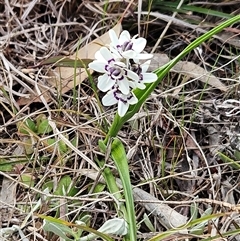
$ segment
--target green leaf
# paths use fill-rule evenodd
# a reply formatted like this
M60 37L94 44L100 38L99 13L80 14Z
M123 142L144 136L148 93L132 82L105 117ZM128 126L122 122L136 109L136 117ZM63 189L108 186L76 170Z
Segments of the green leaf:
M77 188L73 185L71 185L71 187L67 194L68 196L73 197L78 193L79 189Z
M78 139L76 136L71 140L71 144L75 147L77 147Z
M77 190L77 188L73 187L72 182L72 180L70 176L66 175L64 176L60 179L60 180L56 189L54 193L56 195L61 195L74 196L76 194Z
M194 225L201 224L203 222L212 220L216 218L228 215L230 215L230 213L216 213L218 214L213 214L205 216L195 220L193 220L184 225L182 228L176 228L165 231L149 239L148 241L160 241L167 238L176 233L180 232L180 231L188 228ZM170 240L172 239L167 239Z
M122 199L122 195L116 182L116 179L111 170L109 167L105 167L104 166L105 162L103 161L96 160L101 169L102 168L104 167L103 172L102 174L107 185L109 191L112 193L116 200ZM126 215L126 210L124 204L124 203L120 202L118 204L119 206L116 205L116 206L117 211L119 207L120 210L121 212L125 217Z
M106 146L104 141L100 140L98 141L98 145L100 149L103 153L106 153L107 149L107 146Z
M106 234L117 235L126 235L127 231L127 224L125 220L123 219L118 218L114 218L114 219L107 220L98 230L98 232L101 232ZM86 241L95 239L98 236L94 234L90 234L88 235L83 237L78 240L81 241Z
M199 207L198 203L193 202L190 207L191 218L192 220L196 220L198 216L198 205Z
M16 157L13 158L13 160L4 159L0 158L0 171L11 171L14 165L19 164L21 164L29 162L29 160L27 160L25 156L21 159L21 158L16 156Z
M95 186L93 190L93 193L98 193L103 192L106 186L105 184L99 183L96 185Z
M23 174L22 173L21 178L22 183L23 183L29 186L29 187L33 187L34 185L34 183L33 176L29 174Z
M85 223L86 224L90 223L90 221L92 217L91 215L85 214L85 215L81 217L79 221Z
M168 11L184 13L187 14L189 11L194 12L201 13L210 16L216 16L216 17L229 19L235 16L230 14L229 14L214 10L206 8L195 6L183 4L181 6L179 9L177 7L179 3L180 2L160 1L159 4L155 4L154 6L162 11L164 10Z
M127 233L128 226L125 220L123 219L117 218L112 219L108 220L97 230L107 234L120 235L126 235Z
M109 236L91 228L87 227L83 225L79 225L67 222L67 221L62 220L58 219L48 216L42 215L37 215L41 218L45 220L46 223L47 221L52 224L54 223L56 227L59 223L59 225L70 226L76 227L83 230L84 231L95 234L97 236L98 236L104 240L109 241L115 241L109 237ZM75 233L71 232L71 235L73 235L75 238L76 241ZM49 227L47 226L46 228L48 229ZM57 227L57 231L58 233L58 229ZM51 225L50 228L52 227Z
M79 215L80 219L78 220L76 220L76 224L81 225L88 226L90 225L92 216L87 214L82 213ZM78 228L77 234L78 238L81 237L81 236L83 232L83 230L79 229Z
M64 225L60 223L55 222L51 222L47 220L44 219L44 223L43 228L44 231L51 232L57 235L67 241L71 241L74 240L69 238L65 235L68 234L69 234L75 237L75 233L67 226Z
M233 168L237 170L240 170L240 164L236 161L232 159L220 152L218 152L218 157L219 155L220 159L226 163L227 163Z
M122 143L119 139L115 138L114 139L111 146L111 156L116 166L120 176L121 181L123 186L124 194L126 202L126 207L128 216L128 220L127 221L129 225L129 236L131 241L133 241L137 240L136 233L137 233L136 222L135 211L134 206L134 202L131 183L130 179L128 162L126 154L124 147Z
M50 181L46 181L43 185L42 187L44 187L41 189L47 189L47 187L50 192L53 190L53 185L54 187L53 182L51 179Z
M153 225L151 221L146 213L144 213L144 220L143 220L145 224L151 232L156 232L156 230Z
M54 64L54 66L60 67L64 67L81 68L85 68L89 63L93 61L92 59L78 59L74 60L64 56L55 56L43 61L41 64L42 65Z
M37 133L40 134L47 134L51 132L52 132L52 128L49 124L49 121L46 119L41 119L39 122L38 126L37 127Z
M49 146L53 146L56 142L56 140L52 138L47 139L46 141ZM48 149L51 150L51 148Z
M198 235L202 235L204 231L205 226L207 225L209 221L207 220L205 221L204 221L196 225L192 228L191 227L190 233L193 234ZM212 213L212 209L211 207L207 209L206 209L202 215L200 216L203 217L204 217L211 214Z
M5 159L0 159L0 171L7 172L7 171L11 171L13 169L13 165L8 163L9 162Z
M66 175L67 176L63 176L60 180L56 189L54 193L56 195L66 195L66 192L68 188L71 183L71 179L70 176Z
M36 133L37 130L35 122L29 118L24 121L25 122L18 123L18 130L20 133L29 135L30 134L29 130L35 133Z
M63 154L67 152L68 151L68 147L64 141L63 140L59 140L61 141L58 141L59 150L61 154Z
M210 237L205 239L201 239L201 241L210 241L223 240L230 240L226 237L230 237L230 239L231 241L231 237L236 236L239 236L240 232L240 228L236 228L236 229L226 232L222 232L219 234L215 236ZM223 239L224 238L226 239Z
M62 154L63 154L67 152L68 151L68 147L63 140L61 140L57 141L56 139L52 138L48 139L46 141L49 146L50 147L48 148L51 152L52 148L51 147L55 145L57 145L58 149L61 155Z

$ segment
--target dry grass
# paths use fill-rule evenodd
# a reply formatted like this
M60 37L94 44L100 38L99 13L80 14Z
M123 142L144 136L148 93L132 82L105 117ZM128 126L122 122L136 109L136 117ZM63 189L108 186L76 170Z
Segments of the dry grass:
M0 227L4 228L18 225L29 240L58 240L57 236L45 233L42 229L42 220L35 215L42 214L60 218L72 222L86 215L91 215L91 220L87 223L96 230L107 220L116 216L115 201L102 182L100 172L95 160L100 154L97 143L105 134L104 125L112 121L115 109L108 109L103 113L89 81L85 80L73 90L63 93L49 84L48 77L52 66L38 66L41 62L53 56L74 54L77 49L104 33L114 25L123 15L130 1L117 1L107 4L103 2L73 0L45 1L15 1L7 0L0 4L0 106L0 171L2 186L0 193ZM228 88L224 91L215 86L194 78L189 74L172 71L150 97L139 113L120 131L119 137L126 146L133 184L167 204L181 214L190 217L190 205L195 204L200 214L208 207L213 207L213 213L230 212L229 216L219 218L204 231L205 237L225 232L240 226L239 219L240 178L239 171L239 110L239 33L238 26L234 26L202 46L202 53L191 53L185 60L195 64L210 72ZM181 20L170 24L158 46L154 46L170 18L162 20L155 16L141 16L141 30L137 13L137 2L132 1L123 19L123 26L133 34L138 33L148 37L149 51L154 48L156 53L165 53L171 58L175 56L202 31L195 31ZM143 221L146 213L156 234L166 229L159 222L159 218L146 209L144 201L136 201L136 214L139 225L139 240L148 239L154 235ZM29 117L38 128L41 123L48 119L52 130L43 132L37 131L21 131ZM206 21L209 25L200 27L206 32L210 24L221 19L192 15L193 20ZM4 240L20 240L19 234L15 233ZM183 235L179 234L168 240L187 240ZM219 157L219 151L227 156L233 163ZM228 6L229 12L237 8L238 2ZM40 208L33 210L39 200L42 200ZM115 168L112 163L108 164L116 174ZM238 235L228 240L240 240ZM193 240L201 240L202 236L198 235ZM178 14L179 19L187 16ZM51 192L46 193L47 186Z

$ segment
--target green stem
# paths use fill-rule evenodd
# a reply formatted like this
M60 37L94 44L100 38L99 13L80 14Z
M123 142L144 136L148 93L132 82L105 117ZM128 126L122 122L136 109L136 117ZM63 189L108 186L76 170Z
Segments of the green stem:
M129 171L129 167L125 149L122 143L119 139L115 138L114 139L111 146L111 156L117 168L122 183L126 204L126 208L127 214L125 217L127 221L129 226L129 230L128 234L129 234L130 241L136 241L137 235L136 237L137 232L136 221L134 203L132 188Z
M123 197L116 182L116 180L110 168L108 167L104 167L105 162L103 161L97 161L100 168L103 168L103 176L108 188L109 192L113 195L115 199L119 200L123 199ZM126 220L128 220L128 212L126 209L125 204L119 201L118 205L115 205L115 209L118 210L120 210L120 212L118 216L122 217ZM108 149L106 145L101 141L99 141L99 147L102 152L107 156ZM124 237L124 241L131 241L129 233ZM108 144L111 145L111 144L112 143Z

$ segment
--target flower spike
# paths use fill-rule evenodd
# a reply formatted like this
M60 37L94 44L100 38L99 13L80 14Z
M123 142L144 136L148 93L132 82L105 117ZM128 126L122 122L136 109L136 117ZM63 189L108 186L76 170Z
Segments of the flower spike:
M145 83L151 83L157 80L157 75L154 73L146 73L150 64L150 60L153 56L152 54L142 53L146 45L146 39L141 37L137 38L137 34L131 39L129 32L125 30L120 34L119 38L113 30L109 30L109 34L111 41L110 45L107 47L102 47L96 52L94 61L89 64L89 67L94 70L103 74L98 77L98 83L97 85L100 90L107 93L102 100L103 106L109 106L118 104L118 113L120 117L123 117L126 113L130 105L135 105L138 101L133 92L136 88L145 89ZM142 64L141 60L148 60Z

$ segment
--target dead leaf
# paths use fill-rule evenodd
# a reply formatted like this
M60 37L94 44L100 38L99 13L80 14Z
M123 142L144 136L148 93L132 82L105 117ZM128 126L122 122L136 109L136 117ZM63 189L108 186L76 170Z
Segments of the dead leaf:
M85 79L89 76L84 68L75 69L71 67L58 67L48 72L50 74L47 76L48 80L49 88L43 88L40 86L38 86L45 99L47 102L50 100L50 96L48 94L48 89L56 88L58 92L63 94L77 86ZM94 59L95 54L101 47L110 43L110 39L107 31L106 33L79 49L78 53L68 57L68 59L78 60L79 59ZM34 102L41 102L40 98L36 94L36 97L32 93L29 99L24 98L20 98L18 102L19 106ZM121 25L119 22L113 29L119 36L121 29ZM74 78L75 73L76 75L75 81ZM92 71L89 72L92 73Z
M222 148L221 144L220 146L221 141L220 128L216 125L217 126L210 126L212 125L207 126L207 128L209 137L208 142L209 140L209 150L213 157L214 156L217 154L218 154L219 150L223 149Z
M179 227L186 224L187 222L187 217L182 215L175 210L170 207L166 204L162 203L156 198L151 195L145 191L139 188L133 188L133 193L134 199L137 203L137 201L141 201L140 204L146 208L151 214L157 217L159 221L165 228L170 229ZM187 231L183 229L182 231L181 229L181 233L187 233Z
M236 28L229 28L231 27L227 28L226 27L225 31L223 31L219 33L218 32L218 36L219 36L224 40L231 45L232 45L237 48L240 48L240 40L239 36L240 34L240 30Z
M204 83L206 83L210 85L223 91L227 91L227 87L219 81L219 79L210 73L208 72L203 68L199 66L192 62L186 61L181 61L175 66L174 70L176 71L184 74L191 78L198 79Z
M11 216L14 210L11 207L12 205L13 207L16 201L16 186L18 185L11 180L5 177L3 177L3 179L0 192L0 228L2 227L2 223L9 222L10 219L11 221Z
M183 74L187 77L187 79L191 78L194 79L198 79L204 83L206 83L225 92L226 90L227 92L227 86L226 86L216 77L212 74L208 72L203 68L199 66L192 62L186 61L180 61L169 71L171 72L175 72ZM152 71L168 63L170 60L166 54L154 54L154 56L151 64L149 70ZM181 88L179 88L178 90L179 92Z

